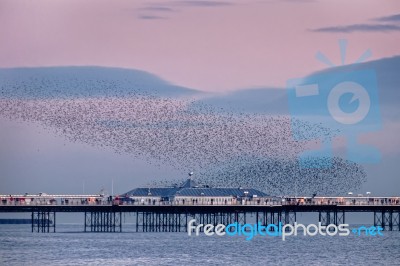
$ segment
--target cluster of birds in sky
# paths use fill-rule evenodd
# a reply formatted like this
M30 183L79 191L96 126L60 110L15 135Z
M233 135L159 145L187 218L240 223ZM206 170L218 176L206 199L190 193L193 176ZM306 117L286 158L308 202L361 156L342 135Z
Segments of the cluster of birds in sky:
M366 174L360 165L338 158L326 158L332 161L332 168L300 168L296 155L306 149L306 144L292 139L290 118L285 116L271 116L263 114L243 114L224 112L206 104L198 104L198 100L189 98L167 97L136 88L119 92L118 84L106 84L107 94L94 93L92 98L88 90L83 90L81 95L76 88L73 95L63 94L67 89L56 88L47 90L58 82L42 81L42 90L34 86L28 87L29 81L23 86L17 84L12 87L13 95L8 92L0 97L0 116L22 121L37 122L46 128L74 142L86 143L99 148L111 149L116 152L147 160L154 165L168 165L176 168L185 173L189 170L196 172L196 179L211 186L238 187L250 187L257 188L271 194L302 194L319 193L337 194L359 187L365 180ZM326 128L297 121L307 134L321 135L320 130L327 131ZM98 86L94 80L84 86ZM4 83L0 88L5 88Z
M224 184L235 187L244 187L248 188L255 187L271 195L293 195L297 196L324 195L339 195L348 192L350 188L356 188L361 186L366 180L366 173L360 165L338 157L328 158L314 158L321 162L321 167L308 168L302 166L297 158L291 158L281 159L250 156L242 156L230 160L224 164L209 168L203 173L199 173L200 182L214 186L221 186Z

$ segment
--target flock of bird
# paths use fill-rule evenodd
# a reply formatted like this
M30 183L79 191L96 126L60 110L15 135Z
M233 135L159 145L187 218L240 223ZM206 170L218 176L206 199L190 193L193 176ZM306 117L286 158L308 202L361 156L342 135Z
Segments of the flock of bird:
M207 169L204 173L199 173L199 182L219 187L223 186L234 187L257 188L271 195L287 195L308 196L316 194L319 195L342 195L351 189L359 187L362 183L366 181L366 176L365 172L361 166L355 163L338 157L328 158L313 158L321 163L320 167L303 167L298 160L293 158L281 159L250 156L240 156L221 165Z
M192 105L196 99L182 98L171 98L152 94L140 89L119 93L118 84L107 84L107 94L103 95L96 93L92 98L86 89L79 96L79 90L75 90L73 95L62 95L63 90L56 90L57 94L53 95L51 90L29 87L27 82L26 86L16 85L12 87L13 95L3 95L0 99L0 116L22 121L38 122L46 128L74 142L86 143L101 148L111 149L118 153L125 153L135 157L148 159L151 163L171 165L185 173L189 170L196 172L196 179L214 186L242 186L258 188L272 194L311 193L340 193L359 186L365 179L365 173L360 165L337 158L333 158L332 167L328 169L320 168L300 168L296 158L298 153L306 149L305 144L292 139L290 118L285 116L272 116L257 114L241 114L230 112L223 112L210 106L200 104ZM312 125L296 120L297 128L302 128L306 134L315 134L317 139L322 131L329 136L329 130L317 125ZM54 86L54 82L43 81L43 88ZM96 86L96 82L91 82L92 86Z

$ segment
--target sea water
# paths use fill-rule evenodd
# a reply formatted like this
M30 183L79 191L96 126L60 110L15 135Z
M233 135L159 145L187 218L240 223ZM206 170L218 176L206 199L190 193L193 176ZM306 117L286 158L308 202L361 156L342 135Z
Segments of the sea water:
M134 225L124 224L122 233L95 233L83 232L83 224L57 224L57 233L32 233L30 225L0 225L0 265L172 265L309 265L400 265L400 231L384 231L384 235L379 237L350 235L346 237L335 236L331 237L318 236L312 237L300 235L287 238L284 242L280 237L257 236L248 242L244 236L206 236L202 233L198 236L190 236L186 233L164 232L134 232Z

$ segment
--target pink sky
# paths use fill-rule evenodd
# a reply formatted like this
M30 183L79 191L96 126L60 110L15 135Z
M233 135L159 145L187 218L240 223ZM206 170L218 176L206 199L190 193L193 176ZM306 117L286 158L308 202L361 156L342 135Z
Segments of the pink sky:
M337 39L348 38L348 62L354 61L369 47L373 53L372 60L400 54L400 30L382 31L377 30L359 31L348 33L314 32L310 29L358 24L390 24L400 28L400 20L381 22L372 19L400 14L400 2L377 0L298 1L292 0L207 2L201 5L198 1L108 1L94 0L80 1L74 0L56 1L52 0L34 1L2 0L0 4L0 34L1 38L0 67L82 65L91 65L133 68L148 71L176 84L208 91L221 91L258 86L274 86L285 87L287 79L306 75L325 66L314 58L316 52L321 51L339 65L340 57Z

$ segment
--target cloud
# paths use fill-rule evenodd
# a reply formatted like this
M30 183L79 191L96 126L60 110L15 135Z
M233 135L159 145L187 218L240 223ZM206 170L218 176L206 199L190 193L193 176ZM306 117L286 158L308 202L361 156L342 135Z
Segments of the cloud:
M148 7L144 7L137 9L141 11L145 11L162 12L172 12L177 11L172 8L163 6L146 6Z
M138 18L141 19L153 20L154 19L169 19L164 15L183 9L193 7L217 7L230 6L235 4L227 1L213 1L203 0L205 1L199 0L188 0L186 1L168 1L161 3L151 3L143 7L137 9L138 13ZM158 15L163 12L163 15Z
M139 15L138 17L139 19L150 20L154 20L167 19L169 18L161 16L153 15Z
M232 2L220 1L210 1L192 0L189 0L185 1L175 1L170 3L173 5L182 6L201 7L211 7L230 6L234 4Z
M374 19L375 21L388 22L400 22L400 14L394 14L396 15L387 16Z
M318 1L316 0L284 0L281 2L285 2L298 3L315 3Z
M342 33L363 32L387 32L400 31L400 26L391 24L354 24L352 25L336 26L317 28L318 29L313 29L310 31L316 32L337 33Z
M169 17L165 16L168 14L176 11L175 9L162 5L156 6L158 5L151 5L147 6L141 7L137 9L137 17L140 19L149 20L153 20L168 19Z
M310 31L316 32L339 33L365 32L391 32L400 31L400 25L395 23L400 22L400 14L393 14L395 15L385 16L371 19L368 21L382 22L380 23L364 23L347 25L339 26L332 26L313 29Z

